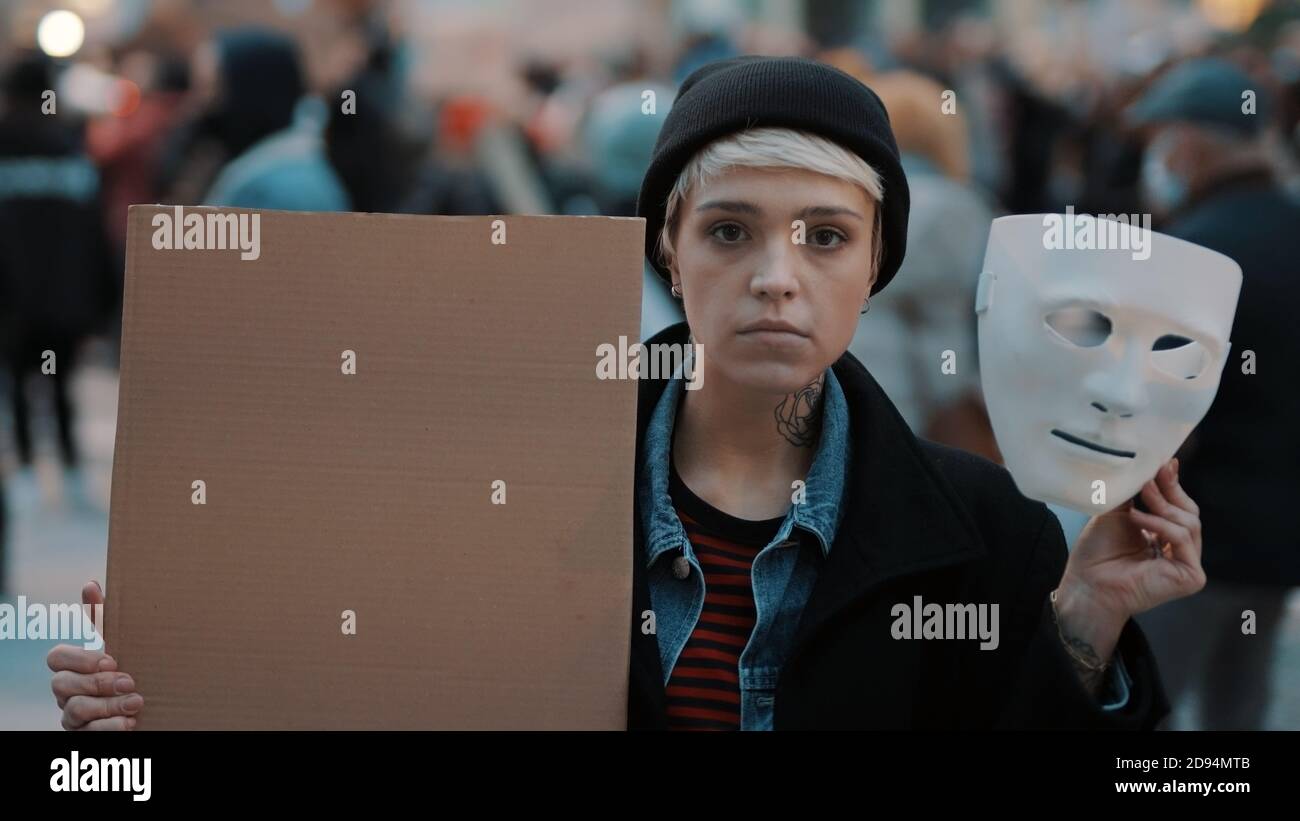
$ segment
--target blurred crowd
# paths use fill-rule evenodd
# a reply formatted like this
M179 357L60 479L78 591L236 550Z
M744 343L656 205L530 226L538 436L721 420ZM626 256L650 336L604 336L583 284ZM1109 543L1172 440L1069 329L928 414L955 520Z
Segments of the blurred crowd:
M327 84L314 79L292 26L240 25L207 31L195 47L149 27L84 57L59 59L20 41L0 64L0 366L13 447L0 442L0 478L22 484L42 446L33 435L46 427L67 483L76 485L79 454L69 382L90 338L116 339L120 322L127 208L134 203L203 204L269 209L463 215L523 213L633 215L644 167L678 82L702 63L745 52L799 54L834 64L877 90L890 113L913 195L907 257L894 286L873 301L850 350L862 359L918 434L999 459L979 389L973 297L991 219L1006 213L1154 214L1154 228L1221 251L1239 261L1245 276L1232 345L1258 352L1258 372L1244 375L1230 358L1217 401L1182 453L1184 483L1202 508L1210 584L1202 594L1152 613L1144 622L1173 696L1196 691L1200 710L1194 726L1251 728L1263 721L1275 632L1288 592L1300 583L1300 545L1282 515L1297 493L1300 399L1292 372L1300 354L1290 317L1300 306L1300 3L1251 3L1254 18L1236 29L1185 25L1197 9L1184 3L1116 48L1095 18L1117 4L1060 0L1047 30L1012 36L977 3L931 3L920 25L886 38L866 24L831 38L825 21L779 27L749 25L743 16L702 15L679 22L669 54L642 44L563 57L516 54L505 58L517 92L509 106L472 88L431 91L412 80L418 41L389 3L351 2L333 6L354 45ZM642 338L682 317L657 277L645 271ZM1239 613L1250 608L1258 617L1257 641L1242 642ZM958 351L957 375L938 369L942 350ZM1254 115L1243 126L1241 88L1250 88ZM35 407L48 407L53 425L33 425ZM0 504L0 592L4 591L3 514Z

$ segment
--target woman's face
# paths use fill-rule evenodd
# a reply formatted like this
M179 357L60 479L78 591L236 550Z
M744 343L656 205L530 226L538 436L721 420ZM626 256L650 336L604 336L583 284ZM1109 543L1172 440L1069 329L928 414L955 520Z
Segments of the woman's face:
M722 378L741 385L778 394L793 393L814 380L847 349L872 282L874 204L862 186L807 170L733 167L690 192L681 205L674 240L673 282L681 286L686 314L695 342L701 345L709 379ZM802 244L798 242L795 220L803 220Z

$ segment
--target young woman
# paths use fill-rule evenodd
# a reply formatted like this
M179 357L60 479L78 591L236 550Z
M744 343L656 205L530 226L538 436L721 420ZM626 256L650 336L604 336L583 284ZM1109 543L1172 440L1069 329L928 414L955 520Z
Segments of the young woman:
M686 80L663 127L642 190L638 213L647 219L647 255L684 304L687 322L660 333L652 342L697 342L705 378L700 390L684 391L681 379L642 383L639 411L638 488L629 726L635 728L986 728L1000 726L1151 728L1167 711L1150 652L1130 616L1203 587L1198 507L1179 487L1174 460L1141 490L1149 514L1128 505L1090 521L1070 553L1053 513L1020 495L1004 468L965 453L916 439L871 376L847 350L861 312L897 271L904 252L909 194L885 111L871 90L837 70L802 59L746 57L707 65ZM947 629L913 629L938 606Z
M660 134L637 209L647 221L647 254L684 304L687 322L666 329L653 342L699 343L696 365L706 372L698 390L686 391L682 379L645 380L640 384L629 728L888 728L1017 726L1151 728L1167 711L1152 657L1130 616L1203 586L1197 507L1178 486L1176 462L1165 466L1141 492L1150 514L1128 506L1092 520L1068 554L1060 526L1044 505L1023 498L1004 469L977 457L916 439L870 375L847 351L860 313L896 272L904 252L909 194L885 111L871 90L838 70L800 58L747 58L711 63L686 79ZM49 654L66 728L129 729L144 700L105 655L61 645ZM82 596L96 603L103 595L92 582ZM1144 529L1167 548L1152 548Z

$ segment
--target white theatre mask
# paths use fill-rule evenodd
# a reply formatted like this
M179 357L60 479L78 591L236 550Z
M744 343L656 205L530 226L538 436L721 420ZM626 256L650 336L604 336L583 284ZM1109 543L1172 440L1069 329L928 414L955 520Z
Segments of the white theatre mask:
M993 221L976 300L982 387L996 440L1018 488L1026 496L1099 516L1132 498L1174 453L1211 407L1230 349L1229 338L1242 279L1240 267L1223 254L1125 222L1086 216L1041 214L1004 217ZM1079 230L1063 243L1061 225L1067 233Z

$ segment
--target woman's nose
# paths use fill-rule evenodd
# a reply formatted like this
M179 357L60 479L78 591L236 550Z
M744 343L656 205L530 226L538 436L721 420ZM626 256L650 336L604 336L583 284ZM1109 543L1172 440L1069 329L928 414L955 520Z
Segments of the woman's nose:
M779 298L789 298L798 292L799 282L797 273L799 264L798 251L789 235L777 235L767 244L751 279L751 293L758 297Z

